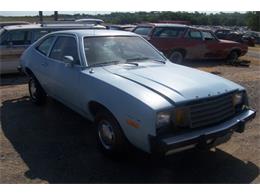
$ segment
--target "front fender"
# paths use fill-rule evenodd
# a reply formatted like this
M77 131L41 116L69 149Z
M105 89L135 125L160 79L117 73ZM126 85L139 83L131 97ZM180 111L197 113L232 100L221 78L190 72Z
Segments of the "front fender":
M128 80L112 74L106 72L101 74L96 69L96 72L92 74L88 73L82 75L81 82L85 83L84 87L81 91L83 92L80 99L82 102L82 104L86 109L87 116L93 120L93 117L88 107L88 103L92 101L97 102L107 108L114 116L116 118L129 142L141 149L148 152L150 151L149 140L149 135L155 135L156 131L155 124L155 120L156 112L157 108L166 107L171 105L167 101L157 94L135 83ZM128 124L128 119L135 121L138 125L138 127L134 127Z

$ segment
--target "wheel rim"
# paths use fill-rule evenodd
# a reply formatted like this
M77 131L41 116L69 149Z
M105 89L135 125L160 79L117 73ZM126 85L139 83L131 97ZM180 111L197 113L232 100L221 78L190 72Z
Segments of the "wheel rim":
M35 81L32 79L30 83L30 93L32 98L35 99L36 99L36 92L37 90Z
M171 55L170 59L172 62L177 63L181 63L182 59L182 55L179 53L175 52Z
M109 150L113 147L114 143L115 137L114 131L112 126L108 121L104 120L100 122L98 126L98 135L101 143L105 149Z

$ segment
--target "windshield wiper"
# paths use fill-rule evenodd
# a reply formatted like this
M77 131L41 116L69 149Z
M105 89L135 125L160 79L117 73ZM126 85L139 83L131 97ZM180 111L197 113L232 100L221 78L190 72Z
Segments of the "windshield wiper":
M165 64L165 61L164 60L160 60L152 58L145 57L141 57L139 58L135 58L127 59L127 62L132 61L141 61L150 60L158 62Z

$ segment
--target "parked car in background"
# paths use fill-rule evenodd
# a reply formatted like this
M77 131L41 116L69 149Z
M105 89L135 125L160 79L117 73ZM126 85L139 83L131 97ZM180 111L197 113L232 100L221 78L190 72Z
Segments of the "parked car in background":
M107 29L114 30L120 30L127 31L131 31L137 26L135 25L107 25Z
M256 44L260 44L260 32L252 31L248 31L242 36L245 37L253 37L255 41Z
M49 24L36 24L18 25L6 26L0 29L0 74L14 73L18 72L17 68L19 65L19 59L24 50L30 45L44 35L51 32L56 31L70 29L90 29L88 28L97 29L104 29L104 26L96 25L92 25L72 23L56 23Z
M229 29L219 29L215 31L215 33L216 37L220 39L229 40L237 42L246 44L253 47L255 46L255 37L254 37L250 34L238 31L236 31Z
M8 21L4 22L0 22L0 28L3 28L5 26L17 25L21 25L30 24L29 22L23 21Z
M50 33L36 42L24 52L21 58L21 65L23 70L30 78L28 86L31 99L35 104L44 104L47 95L58 100L95 123L99 146L106 154L117 155L126 152L129 143L146 152L151 153L167 154L195 147L204 147L209 148L228 141L234 132L243 132L245 128L245 123L255 116L255 112L249 108L246 91L243 87L218 76L187 67L171 63L156 49L148 42L140 36L131 32L107 30L73 30Z
M171 61L177 63L181 63L185 59L228 59L229 62L232 63L237 60L238 57L246 54L248 49L246 45L232 41L222 40L217 38L212 31L205 29L201 29L188 26L184 25L170 24L140 24L132 31L140 35L141 35L151 43L158 49L164 53Z
M218 29L214 32L216 36L216 37L220 39L226 39L229 34L234 30L231 29Z

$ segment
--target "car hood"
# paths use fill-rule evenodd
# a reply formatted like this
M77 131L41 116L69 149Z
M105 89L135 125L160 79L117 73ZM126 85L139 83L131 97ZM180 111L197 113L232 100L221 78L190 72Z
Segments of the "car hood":
M111 73L123 78L129 80L129 82L134 82L162 96L169 101L175 102L191 100L195 98L202 98L221 94L229 92L235 90L244 88L230 81L218 76L191 68L179 65L174 64L168 61L166 64L162 64L140 63L139 66L127 65L127 64L107 66L103 68Z

